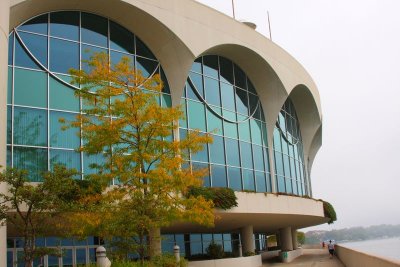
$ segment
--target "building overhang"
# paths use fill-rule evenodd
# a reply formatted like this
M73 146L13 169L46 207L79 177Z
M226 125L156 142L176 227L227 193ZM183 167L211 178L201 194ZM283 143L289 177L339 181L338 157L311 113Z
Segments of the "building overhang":
M216 217L214 228L209 228L189 223L177 223L162 229L162 233L182 233L186 232L195 233L215 232L213 233L230 232L234 232L245 226L252 225L254 232L272 234L276 233L279 229L287 227L292 227L292 229L299 229L326 223L329 219L324 217L323 202L321 201L308 198L268 193L258 193L236 192L238 206L226 211L217 209L215 212Z

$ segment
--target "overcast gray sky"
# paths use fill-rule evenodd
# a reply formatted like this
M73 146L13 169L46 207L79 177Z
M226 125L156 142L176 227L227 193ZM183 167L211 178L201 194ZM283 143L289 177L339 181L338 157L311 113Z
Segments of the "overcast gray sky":
M355 226L366 226L380 224L400 224L400 103L400 1L395 0L235 0L236 19L255 22L258 26L257 30L268 37L267 10L270 14L273 41L294 56L308 71L318 86L321 97L323 116L323 144L316 157L311 174L313 193L314 197L329 201L335 207L339 220L330 227L326 224L312 229L337 229ZM232 16L231 0L198 0L200 2Z

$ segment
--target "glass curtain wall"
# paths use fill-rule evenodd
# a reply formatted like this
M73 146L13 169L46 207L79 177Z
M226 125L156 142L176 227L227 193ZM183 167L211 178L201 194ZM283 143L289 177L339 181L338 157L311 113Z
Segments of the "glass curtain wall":
M157 73L161 75L164 83L163 93L160 97L159 103L164 106L171 106L170 90L163 71L158 61L146 45L135 35L120 25L106 18L89 13L74 11L64 11L43 14L32 19L15 28L9 35L7 122L7 165L28 170L32 181L41 181L41 172L52 169L55 164L63 164L68 167L76 169L84 174L94 172L89 166L94 162L100 160L102 156L88 156L76 150L82 143L77 134L78 129L61 130L60 117L70 121L81 111L82 103L74 94L78 87L70 85L71 78L68 71L70 68L88 70L88 68L82 61L89 59L96 52L103 52L108 54L111 64L118 63L123 56L129 57L134 67L142 72L144 76L148 77Z
M277 187L277 191L285 193L303 196L304 195L310 195L307 180L308 180L305 169L303 146L299 124L295 108L290 99L287 99L280 112L275 126L273 140L275 164L275 175Z
M204 187L229 187L237 191L246 190L260 192L271 192L270 171L269 167L266 124L262 107L255 89L251 82L241 68L230 60L220 56L210 55L197 58L192 66L186 83L181 101L185 114L186 119L180 121L180 136L186 136L187 132L197 128L201 132L211 134L214 140L212 144L206 145L200 153L190 155L189 160L192 168L209 168L209 176L204 178Z

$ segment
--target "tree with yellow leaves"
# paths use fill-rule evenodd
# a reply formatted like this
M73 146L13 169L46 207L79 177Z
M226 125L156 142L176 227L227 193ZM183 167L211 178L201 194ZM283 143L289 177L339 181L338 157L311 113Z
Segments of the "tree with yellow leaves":
M113 185L104 194L109 205L109 216L103 215L100 235L112 241L124 253L137 252L142 260L148 256L154 242L161 242L152 233L175 222L187 221L212 227L214 222L213 203L205 198L188 194L189 188L202 186L201 177L205 175L205 170L193 170L185 161L187 151L195 153L201 150L205 144L212 141L208 135L202 135L195 131L180 140L175 137L177 130L177 123L184 115L179 107L162 107L156 100L162 92L163 84L158 74L145 78L140 71L133 68L128 58L124 58L117 64L111 65L106 54L99 53L93 56L87 63L90 67L88 72L81 70L71 70L75 84L82 86L78 94L82 99L85 108L80 116L68 126L80 128L81 136L84 141L81 151L102 159L91 166L98 171L94 176Z

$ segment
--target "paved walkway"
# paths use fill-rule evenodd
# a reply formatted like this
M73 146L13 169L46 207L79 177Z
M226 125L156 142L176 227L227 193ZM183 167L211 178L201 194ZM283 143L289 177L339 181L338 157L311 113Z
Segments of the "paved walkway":
M290 263L280 263L277 257L269 259L263 262L263 267L268 267L272 266L279 267L288 267L292 266L301 267L345 267L341 262L336 256L331 259L330 258L327 250L319 249L303 249L303 255L297 258Z

